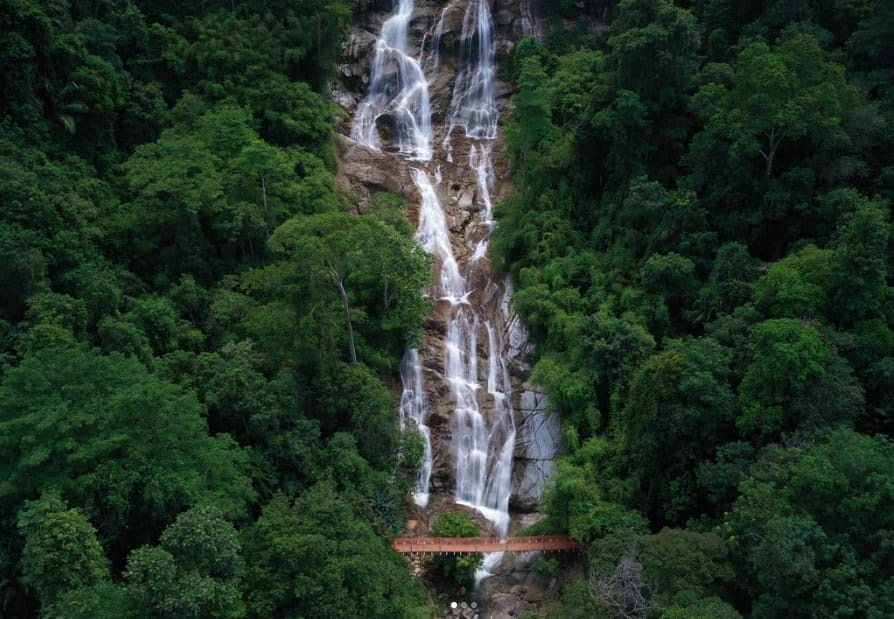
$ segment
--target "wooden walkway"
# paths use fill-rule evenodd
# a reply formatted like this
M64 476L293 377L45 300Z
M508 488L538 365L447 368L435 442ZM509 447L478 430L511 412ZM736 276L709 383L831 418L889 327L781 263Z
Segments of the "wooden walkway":
M550 535L545 536L498 538L493 537L479 538L412 537L395 539L393 546L397 552L408 554L413 553L449 553L460 554L506 552L551 551L564 551L577 550L583 548L584 544L572 540L568 535Z

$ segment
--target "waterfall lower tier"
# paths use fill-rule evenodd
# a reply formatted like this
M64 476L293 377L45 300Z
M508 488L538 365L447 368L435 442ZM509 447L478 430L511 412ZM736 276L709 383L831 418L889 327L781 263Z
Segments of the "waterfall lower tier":
M402 429L407 429L412 425L419 433L423 441L423 458L417 473L413 496L415 503L421 507L425 507L428 503L429 497L429 485L432 468L432 454L430 429L425 425L428 409L426 404L422 376L422 366L417 349L411 347L405 354L401 366L401 377L403 388L400 404L400 420Z
M435 278L428 294L447 303L443 341L444 355L442 379L449 387L454 464L455 496L458 503L475 509L492 523L493 534L507 535L509 519L508 513L515 431L510 401L511 383L506 365L502 358L503 344L491 321L492 309L470 298L472 291L468 276L477 274L477 261L467 260L462 271L454 254L449 227L435 187L428 175L419 168L412 168L412 175L420 194L421 202L416 240L435 257ZM481 353L479 342L486 341L487 374L482 376L479 360ZM489 169L476 158L469 157L471 169ZM487 205L481 203L478 215L489 214L489 193L479 194L487 197ZM425 413L416 423L427 433ZM475 152L491 152L489 146L473 147ZM417 488L416 497L427 495L427 488ZM404 374L404 391L417 391L407 387L408 374ZM422 465L430 474L431 463L427 461ZM487 188L488 180L478 180Z

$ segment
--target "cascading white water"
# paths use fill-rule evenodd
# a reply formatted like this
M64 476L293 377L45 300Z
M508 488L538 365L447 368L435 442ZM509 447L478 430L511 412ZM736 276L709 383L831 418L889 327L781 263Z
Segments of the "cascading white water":
M487 397L492 406L485 419L476 403L472 406L457 406L454 439L457 444L457 501L475 508L492 522L496 533L504 537L508 530L508 510L515 429L510 403L511 387L503 353L504 346L488 315L484 313L481 321L488 339L488 360ZM468 163L476 179L479 216L477 225L485 228L469 261L470 268L478 268L478 261L485 257L493 224L490 190L493 178L491 158L492 142L497 136L498 112L494 98L495 52L493 20L487 0L471 0L465 15L461 37L459 67L450 108L450 119L444 143L445 150L451 151L451 138L455 128L462 128L470 141ZM454 337L458 343L463 342L465 329L477 332L479 325L467 317L464 308L458 308L456 319L448 327L448 359ZM467 354L476 358L476 342L468 341ZM492 316L505 323L501 308L493 308ZM496 555L486 562L485 569L500 557Z
M476 262L486 256L489 243L489 238L494 226L492 201L490 195L490 186L493 176L493 171L491 158L492 144L483 140L479 145L470 145L469 164L475 173L478 199L481 207L480 215L481 219L478 225L485 227L485 233L477 242L471 261Z
M495 69L495 55L494 26L488 0L472 0L464 17L461 37L459 65L449 111L450 122L444 141L445 150L451 151L451 138L454 128L462 126L468 138L491 140L496 139L499 114L494 97Z
M506 346L502 334L508 321L508 309L499 303L499 295L485 296L494 307L482 307L469 282L490 281L489 265L485 259L494 222L490 194L494 176L491 157L499 116L494 98L495 54L493 21L487 0L471 0L464 16L458 68L443 149L451 160L450 136L460 127L469 143L468 164L475 180L478 212L469 228L477 231L470 257L458 262L451 241L451 231L437 194L444 191L438 169L433 174L429 163L433 155L428 86L419 63L407 50L406 37L414 7L411 0L400 0L395 13L385 22L377 42L369 95L355 114L352 137L364 145L381 149L380 132L388 132L399 153L417 162L410 171L420 197L419 223L415 239L435 257L435 279L428 294L444 305L446 318L443 377L450 386L456 501L477 510L491 522L492 533L505 537L508 531L508 514L515 430L511 406L511 385L504 357ZM426 457L417 479L414 498L418 505L427 505L432 464L425 385L426 373L416 349L405 353L401 374L404 388L401 403L401 421L415 423L426 440ZM426 69L438 70L438 48L444 24L443 13L432 34L434 48ZM486 338L487 369L479 368L480 342ZM486 569L499 559L499 554L487 558ZM461 10L451 2L444 10Z
M403 386L403 391L400 403L400 418L402 429L412 423L423 438L423 460L417 473L414 494L414 502L423 508L428 504L429 495L428 491L432 468L432 454L430 429L424 424L428 409L425 401L422 374L422 366L417 349L411 348L406 351L401 367L401 377Z
M420 194L421 202L417 231L415 238L420 245L435 258L435 269L438 274L438 280L430 294L434 297L447 299L452 303L458 303L464 300L468 292L465 278L461 275L459 266L454 255L450 239L450 233L442 207L428 175L420 169L414 168L412 172L413 180Z
M422 162L430 161L432 154L431 110L427 80L418 60L410 55L407 48L407 30L415 8L412 0L399 0L396 10L384 23L376 45L375 57L371 69L369 93L355 113L351 136L355 141L375 149L381 149L380 120L390 121L394 141L400 154ZM400 406L400 418L402 429L413 423L424 441L423 460L418 471L414 492L414 501L423 508L427 505L433 460L430 429L426 425L428 406L426 401L420 358L417 349L409 349L402 360L401 371L403 390ZM449 263L444 268L450 271L453 279L459 280L459 268L442 233L429 233L429 229L434 230L446 229L446 223L430 220L444 217L430 183L424 173L414 169L414 177L424 201L433 202L437 207L429 207L430 217L420 219L420 242L427 250L436 255L444 255L444 245L449 252Z
M441 42L444 32L444 25L448 10L450 10L449 6L442 10L440 17L435 26L431 39L431 53L425 65L425 69L431 73L438 70L440 63L440 52ZM425 50L425 38L422 46Z
M390 122L399 153L423 161L429 161L432 155L431 140L431 111L429 97L428 83L418 60L407 52L407 32L414 8L413 0L399 0L397 10L383 25L381 33L376 43L376 52L371 71L369 92L366 99L357 109L352 130L352 139L375 149L382 148L379 136L380 122Z

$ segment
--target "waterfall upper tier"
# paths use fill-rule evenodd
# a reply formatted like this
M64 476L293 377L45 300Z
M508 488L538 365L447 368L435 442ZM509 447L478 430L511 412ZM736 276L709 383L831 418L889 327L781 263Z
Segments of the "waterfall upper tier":
M400 153L422 161L429 161L432 156L431 110L427 79L418 60L408 46L407 35L408 26L414 11L414 0L399 0L397 10L383 25L376 43L375 57L371 68L369 94L355 112L352 138L365 145L378 149L382 143L380 135L383 131L390 131Z

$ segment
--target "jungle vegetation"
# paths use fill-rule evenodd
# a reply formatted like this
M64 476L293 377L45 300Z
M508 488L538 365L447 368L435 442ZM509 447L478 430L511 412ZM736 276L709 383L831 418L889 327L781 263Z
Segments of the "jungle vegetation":
M428 617L424 594L388 541L404 525L403 504L420 448L417 439L399 434L392 384L405 347L417 334L426 305L418 292L429 278L429 261L396 220L394 195L357 217L348 197L335 191L334 106L324 93L354 6L343 0L270 1L264 3L60 0L11 0L0 3L0 470L0 611L3 617L89 618L264 617Z
M862 1L621 0L555 3L552 30L544 41L522 40L508 70L520 89L506 132L516 191L501 207L494 249L517 283L513 301L539 350L532 378L544 385L563 424L565 454L546 502L551 520L542 527L566 531L589 544L587 579L565 587L565 603L548 617L752 617L756 618L883 617L894 614L894 304L891 210L894 193L894 1Z
M419 452L418 440L397 430L393 389L401 353L420 329L429 264L395 214L404 207L390 195L359 215L334 187L333 106L326 96L345 26L362 4L341 0L181 3L168 0L8 0L0 6L0 614L12 617L80 618L174 617L427 617L424 594L386 541L404 526L403 504ZM501 206L494 254L517 283L513 302L538 348L533 371L563 422L564 455L545 503L548 527L587 542L586 579L567 583L550 617L775 618L894 616L894 297L892 286L891 204L894 199L894 2L890 0L563 0L541 3L555 26L544 41L522 40L501 68L518 87L514 112L503 122L516 190Z

